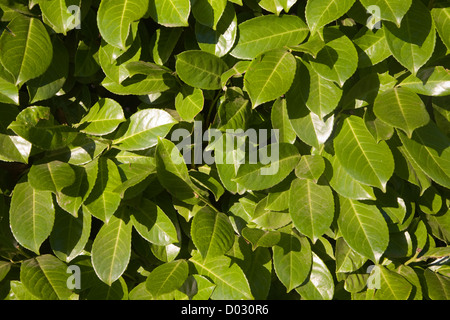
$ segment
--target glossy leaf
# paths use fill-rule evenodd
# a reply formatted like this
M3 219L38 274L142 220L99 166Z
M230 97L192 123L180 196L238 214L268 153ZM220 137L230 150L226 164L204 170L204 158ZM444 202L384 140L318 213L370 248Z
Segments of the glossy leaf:
M386 249L389 241L389 235L387 225L381 213L377 208L356 200L347 199L342 197L340 199L340 211L338 219L338 224L341 232L345 240L350 247L358 253L370 259L377 263Z
M149 7L150 14L153 19L160 24L169 27L183 27L188 25L188 18L190 14L191 5L189 0L158 0L156 1L151 1Z
M149 292L153 297L157 297L163 294L168 293L181 287L188 276L188 263L184 260L178 260L166 263L157 267L151 272L147 278L146 283L146 287Z
M449 15L450 17L450 10L447 6L447 8L433 8L431 11L436 27L437 30L441 39L449 50L450 50L450 36L449 32L450 20Z
M400 26L401 23L404 16L408 11L413 1L409 0L403 1L405 0L361 0L361 3L369 10L375 6L379 7L379 14L377 11L378 18L384 20L390 21Z
M427 124L431 120L425 106L420 97L409 91L401 88L395 88L395 89L387 91L379 95L375 101L373 112L382 121L394 127L402 129L410 138L414 130Z
M91 108L86 116L82 118L79 124L82 131L88 134L93 135L105 135L113 132L117 128L120 123L125 121L125 119L122 108L118 103L111 99L102 99L93 106Z
M253 18L245 21L238 25L239 38L237 44L230 53L233 56L240 59L252 59L264 52L273 49L281 48L284 46L290 46L299 44L308 36L308 29L306 25L300 18L295 16L285 15L278 17L274 15L264 15L264 16Z
M307 3L305 12L306 16L306 20L312 34L313 34L321 28L331 22L338 19L342 16L351 8L355 1L353 0L309 0Z
M394 162L392 154L384 140L377 144L375 140L365 126L362 119L355 116L351 116L345 119L341 130L334 141L336 156L343 167L353 178L364 184L370 185L385 190L387 182L392 175L394 170Z
M7 25L10 32L1 33L0 42L0 62L13 77L15 85L19 87L26 82L43 74L49 66L52 60L53 51L50 37L41 21L35 18L29 18L25 16L18 16Z
M103 225L96 237L92 245L92 250L91 254L92 258L92 264L96 274L101 280L109 286L119 278L127 268L131 254L131 237L132 225L129 220L124 214L122 210L120 213L111 217L108 223Z

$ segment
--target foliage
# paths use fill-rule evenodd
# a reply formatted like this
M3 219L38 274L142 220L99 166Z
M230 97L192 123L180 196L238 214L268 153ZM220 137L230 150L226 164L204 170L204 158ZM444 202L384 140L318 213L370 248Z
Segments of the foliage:
M260 299L450 299L450 2L429 0L87 0L0 0L0 291L2 299ZM236 132L258 132L258 141ZM209 128L221 133L211 140ZM259 154L257 161L251 162L252 152Z

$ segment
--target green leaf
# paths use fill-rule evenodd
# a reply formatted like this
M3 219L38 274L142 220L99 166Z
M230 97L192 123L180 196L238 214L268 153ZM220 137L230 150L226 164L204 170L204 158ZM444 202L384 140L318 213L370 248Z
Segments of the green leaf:
M295 167L295 173L298 178L303 179L308 179L312 180L316 183L325 171L325 163L323 157L319 155L305 155L301 157L299 164Z
M111 133L118 127L120 123L125 121L125 117L121 105L115 101L108 98L102 99L92 106L87 114L83 117L78 125L79 129L83 132L92 135L105 135Z
M92 257L92 264L96 274L103 282L110 286L114 282L121 276L126 269L130 260L131 252L131 241L132 225L122 209L116 215L112 216L108 223L103 225L96 236L92 246L91 259Z
M385 191L387 182L391 177L394 171L394 160L391 152L384 140L377 144L375 140L365 126L364 121L360 118L355 116L351 116L345 119L342 127L334 140L334 147L336 152L336 156L344 169L355 179L364 184L377 187Z
M171 141L164 139L159 139L156 149L156 157L157 173L159 181L163 187L164 187L176 198L189 204L198 204L200 196L205 196L205 193L195 185L190 178L188 172L186 165L182 156L175 145Z
M431 11L432 16L436 26L436 28L440 37L446 46L449 51L450 49L450 32L449 34L450 26L450 8L446 7L447 8L433 8Z
M10 217L10 224L12 232L16 240L24 247L38 254L42 244L50 235L53 227L55 216L55 209L52 197L52 193L48 191L42 191L33 189L30 183L26 180L18 183L14 189L11 202Z
M403 277L399 274L393 271L389 270L383 266L377 266L374 268L379 268L380 286L379 290L375 291L375 300L407 300L410 294L412 289L412 285Z
M378 95L374 104L373 111L377 118L378 118L389 125L401 129L411 138L413 131L418 128L426 125L431 120L425 106L419 96L406 89L400 88L394 88L394 89L386 91Z
M27 83L27 87L30 97L30 103L34 103L40 101L49 99L58 93L66 82L69 75L69 54L67 49L58 37L52 37L53 56L49 67L43 74L36 78L34 78Z
M62 189L71 185L75 182L75 172L69 164L63 162L57 161L53 161L51 162L37 165L33 165L30 170L28 176L28 180L30 184L34 189L44 191L50 191L56 194L58 194Z
M216 286L211 296L211 300L238 300L242 299L249 300L253 298L249 285L249 283L243 271L236 263L232 263L232 259L226 256L219 256L212 258L203 259L200 253L195 253L189 260L194 266L198 273L211 279Z
M245 59L250 60L267 51L285 46L294 46L300 44L307 36L309 31L305 23L299 17L290 15L285 15L278 17L274 15L264 15L262 16L253 18L243 22L238 25L238 30L239 38L236 45L230 54L239 59Z
M410 8L413 1L411 0L361 0L362 5L376 17L376 18L384 20L393 22L398 26L400 26L403 18ZM378 7L376 12L370 10L370 9L375 10L375 6Z
M368 29L362 29L353 39L354 44L355 44L358 51L358 62L359 60L358 68L364 68L374 66L391 56L391 53L388 46L385 35L384 27L375 31Z
M273 261L276 274L287 290L289 292L302 284L307 278L311 271L312 265L312 253L310 245L307 238L299 236L292 232L288 233L281 233L281 238L277 245L273 246Z
M39 1L39 6L42 12L44 19L52 28L56 33L61 33L65 35L71 30L77 28L81 22L78 17L81 4L81 0L76 0L54 1L42 0L44 1ZM72 9L71 6L77 6L79 10L74 12L68 9Z
M430 122L429 124L416 130L410 139L403 133L401 131L397 131L404 148L402 150L408 155L408 159L415 162L420 169L437 183L448 188L450 187L450 158L449 154L450 150L449 145L449 140L437 127L434 122Z
M19 94L17 86L15 84L11 83L4 79L0 77L0 88L1 86L2 90L0 93L0 102L3 103L9 103L17 105L19 104Z
M303 234L310 238L315 243L319 237L327 231L334 219L334 200L331 188L325 185L318 185L311 180L295 179L291 185L289 203L289 210L294 226Z
M78 132L66 125L59 125L55 120L49 107L32 106L24 109L20 112L15 121L7 127L26 140L39 147L46 150L54 150L62 148L70 144L77 137Z
M397 61L410 71L415 76L419 70L431 57L435 48L436 34L434 23L430 12L421 1L413 1L411 7L403 19L400 28L390 22L386 22L385 27L386 40L393 56L397 59Z
M261 247L271 247L277 245L281 238L280 232L276 231L267 231L256 228L251 228L247 227L242 230L242 236L248 241L252 244L252 251L256 250L256 248Z
M130 27L133 22L142 18L145 14L149 5L149 0L119 0L114 2L106 1L102 1L99 7L97 17L97 22L100 33L103 39L110 44L123 50L127 50L128 46L127 40L130 33Z
M235 42L237 35L237 26L238 26L236 14L234 7L231 3L228 3L215 28L213 28L201 23L198 18L195 25L195 33L198 44L201 49L216 55L216 56L221 57L227 54L232 48Z
M197 50L191 50L189 51L185 51L178 55L176 61L176 71L181 80L192 87L209 90L221 89L221 76L228 68L225 62L215 55L208 52Z
M183 27L188 26L188 19L190 14L191 8L191 4L189 0L160 0L156 1L150 1L149 11L152 18L158 23L164 26L169 27Z
M184 121L192 122L197 114L203 110L204 104L204 97L202 89L194 88L186 85L181 87L181 91L177 95L175 99L175 107L178 113Z
M216 28L220 19L224 13L225 9L227 5L227 0L197 0L193 2L192 12L195 18L198 22L204 25L213 29L217 29Z
M161 265L152 270L152 271L147 278L146 283L146 287L149 292L153 297L157 297L163 294L169 293L181 287L187 278L188 276L188 263L184 260L178 260L170 262Z
M433 96L446 96L450 95L450 71L441 66L425 68L419 70L416 76L412 75L403 80L400 84L400 86L408 89L414 92L422 95Z
M170 114L165 111L158 109L146 109L134 113L125 123L121 125L115 136L116 138L113 142L119 149L130 151L142 150L147 149L156 145L159 137L164 138L176 122Z
M67 213L57 209L54 226L50 238L50 242L53 252L59 259L68 263L70 262L82 253L89 239L91 231L91 215L82 211L78 217L75 217Z
M309 277L309 281L305 284L300 286L295 289L301 296L303 299L310 300L332 300L334 296L334 292L335 288L333 277L326 264L321 260L317 254L313 252L313 262L310 276Z
M336 260L336 272L344 273L348 273L353 272L357 270L362 267L367 260L366 258L355 251L349 247L343 237L339 237L336 242L335 252Z
M208 259L223 255L225 253L233 246L235 235L233 228L228 218L224 213L218 212L214 212L205 208L196 213L192 221L191 230L191 235L193 243L204 258Z
M236 87L229 87L225 93L226 94L219 99L219 104L216 118L217 128L222 131L226 131L228 129L239 129L247 130L250 119L252 110L250 101L245 97L243 91Z
M44 26L40 20L35 18L29 18L23 15L20 15L10 22L7 27L10 32L3 32L0 38L0 62L13 77L15 85L19 87L26 82L43 74L48 68L52 60L53 52L50 38Z
M88 197L83 204L83 209L95 217L107 223L119 207L121 200L120 194L115 191L117 185L121 183L121 177L117 165L110 159L109 159L103 157L98 160L98 172L94 186Z
M428 291L428 296L433 300L448 300L450 296L450 290L449 292L450 285L450 281L449 277L444 276L430 270L431 269L426 269L424 273L426 284Z
M244 87L251 99L253 108L254 108L266 102L276 99L288 91L292 84L295 75L290 71L296 68L296 64L294 56L287 51L279 49L275 50L269 51L255 58L250 65L244 77Z
M152 48L152 53L153 59L156 64L163 65L169 60L182 33L183 29L181 28L170 28L162 27L158 29L152 38L152 45L154 40L154 45Z
M282 98L278 98L274 103L272 107L271 117L272 125L273 129L279 130L279 143L289 143L293 144L295 142L297 135L293 129L288 117L286 100Z
M335 81L341 88L345 83L355 72L358 66L358 54L354 44L347 36L337 29L333 28L325 28L323 32L323 36L325 43L324 48L319 51L316 58L308 58L312 68L314 70L322 77L330 81Z
M340 230L346 242L353 250L377 263L389 244L389 236L387 224L379 210L375 207L360 201L348 199L340 197L340 211L337 222Z
M37 256L37 257L26 260L22 263L20 270L20 279L23 284L33 295L42 300L68 300L72 293L72 292L67 286L67 281L68 277L66 265L55 257L48 254Z
M175 242L177 242L177 232L173 223L160 207L151 201L144 198L138 203L130 208L131 213L130 217L133 225L140 235L148 241L153 244L161 246L165 246Z
M356 0L309 0L307 3L305 12L306 18L307 23L312 34L313 34L321 28L333 21L336 20L342 16L352 7Z
M337 84L332 81L325 79L314 70L309 63L298 60L297 73L298 80L303 84L300 91L297 93L308 108L311 111L320 117L320 119L324 119L329 114L337 107L342 95L342 91Z
M298 151L295 146L285 143L279 144L272 144L259 149L260 162L254 163L245 163L240 166L236 176L235 181L249 190L261 190L269 188L279 183L287 177L297 164L300 158ZM270 157L268 155L270 151Z

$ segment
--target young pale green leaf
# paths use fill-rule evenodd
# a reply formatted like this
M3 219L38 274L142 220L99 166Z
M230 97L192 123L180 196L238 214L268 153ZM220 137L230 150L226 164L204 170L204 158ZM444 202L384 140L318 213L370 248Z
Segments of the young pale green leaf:
M353 250L377 263L389 244L389 234L387 224L381 212L375 207L359 201L340 197L340 210L337 222L344 239L349 246Z
M408 90L401 88L394 88L394 89L386 91L378 95L374 104L373 111L377 118L378 118L389 125L401 129L411 138L413 131L418 128L426 125L431 120L424 104L419 96Z
M175 99L175 107L178 113L184 121L192 122L197 114L203 110L204 104L204 97L202 89L194 88L186 85L181 87L181 91L177 95Z
M254 59L250 65L244 77L244 88L248 93L252 102L252 107L254 108L266 102L271 101L276 99L288 91L291 86L294 79L294 73L291 71L296 69L296 62L294 56L287 51L280 49L276 49L264 53Z
M331 273L327 266L324 262L317 254L313 252L313 261L312 266L311 273L309 277L309 281L305 284L300 286L295 289L300 295L303 299L310 300L332 300L334 296L335 287L333 278Z
M67 272L67 266L57 258L49 254L45 254L37 257L26 260L22 263L20 270L20 279L22 283L30 293L42 300L68 300L72 294L72 292L67 286L68 273Z
M408 159L410 159L416 163L418 167L437 183L448 188L450 187L450 155L449 140L439 129L434 122L429 122L429 124L414 131L411 140L402 131L397 131L404 148L402 150L408 155Z
M161 25L168 27L183 27L188 26L188 19L190 14L191 8L191 2L188 0L159 0L155 1L149 1L149 11L151 16L155 21Z
M199 50L191 50L189 51L185 51L178 55L176 61L176 71L181 80L192 87L209 90L221 89L221 76L228 68L225 62L218 57L211 53Z
M333 221L335 211L333 194L331 188L325 185L318 185L311 180L299 179L295 179L291 185L289 203L289 210L294 226L303 234L310 238L315 243L319 237L327 231Z
M342 127L334 140L334 147L336 152L336 156L344 169L356 180L367 185L377 187L385 191L387 182L391 177L394 171L394 160L391 151L384 141L377 143L366 127L362 118L351 116L345 119Z
M253 59L264 52L274 49L281 48L285 46L294 46L300 44L307 36L309 31L305 23L299 17L291 15L285 15L278 17L274 15L265 15L247 20L238 25L238 30L239 38L236 45L230 54L239 59L245 59L249 60Z
M128 121L121 125L115 136L116 138L113 142L119 149L130 151L142 150L154 147L157 143L159 137L164 138L176 122L176 121L170 114L163 110L157 109L144 109L133 114Z
M89 239L91 231L91 222L92 218L91 215L83 211L76 218L66 212L57 209L56 211L54 227L50 236L50 244L54 253L59 259L68 263L82 253Z
M198 212L197 212L193 219L191 227L191 235L193 243L204 258L208 259L223 255L225 253L232 247L235 239L235 234L232 226L228 218L224 213L212 211L206 208Z
M189 260L194 266L198 273L211 279L216 286L211 296L211 300L239 300L243 299L247 300L254 299L246 276L240 267L236 263L232 263L232 259L224 255L211 258L203 259L200 253L195 253Z
M434 96L446 96L450 95L450 71L446 69L442 66L435 66L437 67L424 68L418 71L417 76L411 75L402 81L399 85L421 95Z
M104 40L110 44L123 50L126 50L129 46L128 39L132 22L141 19L145 14L149 5L149 0L118 0L113 2L109 1L102 1L99 7L97 17L97 24L101 35Z
M298 178L303 179L308 179L312 180L316 183L325 171L325 162L323 157L319 155L305 155L301 157L299 164L295 167L295 173Z
M393 22L398 26L400 26L403 18L410 8L413 1L411 0L361 0L362 5L367 9L369 13L374 15L375 18Z
M259 162L255 163L245 163L240 166L236 176L235 181L249 190L261 190L269 188L279 183L287 177L294 169L300 158L297 148L293 145L286 143L281 143L279 144L272 144L259 149L258 152L260 157ZM256 153L258 151L252 150Z
M336 20L342 16L352 7L356 0L308 0L306 7L305 13L306 17L306 21L312 34L313 34L332 21Z
M444 43L449 51L450 49L450 9L449 7L445 7L443 8L433 8L431 11L432 16L436 26L436 28L441 39Z
M120 123L125 121L125 117L121 105L115 101L111 99L107 98L101 98L97 103L92 106L87 114L81 120L78 126L81 131L88 134L93 135L105 135L111 133L118 127Z
M151 295L155 298L163 294L169 293L181 287L187 278L189 269L188 264L185 260L177 260L175 261L169 262L161 265L152 270L152 271L147 278L146 282L146 288Z
M410 71L415 76L419 70L431 57L435 48L436 38L436 32L434 22L430 12L421 1L413 1L411 7L404 17L399 28L394 23L386 22L385 27L386 40L393 56L397 59L397 61Z
M14 189L11 202L10 217L10 224L11 230L16 240L24 247L38 254L42 243L47 239L51 232L54 224L55 214L55 209L52 197L52 193L48 191L35 190L27 180L18 183Z
M8 128L15 132L19 136L32 143L32 144L45 150L54 150L66 147L68 145L77 137L78 133L75 129L65 125L59 125L55 120L49 107L31 106L20 112L15 121L10 124Z
M144 198L139 203L132 207L130 207L131 217L132 224L141 236L151 243L160 246L165 246L175 242L177 242L177 232L174 225L170 219L161 208L151 201Z
M91 258L93 267L100 280L101 280L109 286L119 278L127 268L131 254L131 243L132 225L129 219L125 214L123 210L120 210L117 214L112 216L107 224L104 224L96 236L92 246Z
M309 242L306 237L301 237L292 232L288 233L282 232L280 241L273 248L273 262L275 271L278 278L285 286L288 292L289 292L302 284L307 278L311 271L312 265L312 251Z
M352 41L338 29L332 28L324 28L323 35L325 44L324 48L319 51L316 58L308 58L312 68L314 70L322 77L330 81L335 81L341 88L349 78L356 72L358 65L358 53Z
M50 191L56 194L60 192L62 189L71 185L75 182L75 172L70 165L64 162L57 161L53 161L48 163L40 164L33 165L30 170L28 176L28 180L30 184L34 189L44 191Z
M103 157L98 160L98 172L94 186L88 197L83 204L83 209L97 218L107 223L119 207L121 200L120 194L115 191L117 185L121 184L121 177L117 165L110 159L109 159Z
M16 86L20 87L26 82L43 74L48 68L52 60L53 52L50 37L42 22L38 19L34 18L30 18L24 15L19 15L7 25L9 32L3 32L0 38L0 62L13 78Z

